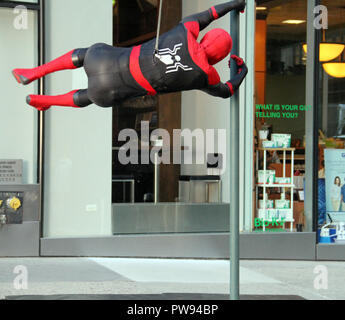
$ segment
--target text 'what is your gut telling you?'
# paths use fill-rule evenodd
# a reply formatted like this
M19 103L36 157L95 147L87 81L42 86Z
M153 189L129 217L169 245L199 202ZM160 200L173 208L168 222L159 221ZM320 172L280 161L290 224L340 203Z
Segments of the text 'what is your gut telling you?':
M301 114L302 113L309 111L312 107L311 106L303 105L294 105L288 104L284 105L278 104L257 104L256 107L256 118L266 118L289 119L297 119Z

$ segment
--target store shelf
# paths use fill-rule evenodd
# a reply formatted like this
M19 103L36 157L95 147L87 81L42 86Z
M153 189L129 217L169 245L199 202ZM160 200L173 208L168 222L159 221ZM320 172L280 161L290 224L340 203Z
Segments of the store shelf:
M285 198L286 189L290 189L291 195L292 195L296 187L293 183L293 179L295 154L295 148L258 148L257 151L256 164L256 168L259 172L259 151L263 151L263 159L264 183L256 183L256 199L257 205L259 202L258 188L263 188L264 197L263 199L263 208L267 209L261 209L257 208L257 216L258 218L268 222L275 221L282 221L280 217L275 218L275 220L268 218L269 214L269 210L278 210L277 214L279 217L279 210L289 210L291 213L291 219L283 219L284 223L283 225L285 230L285 223L290 223L290 231L293 232L293 225L294 221L293 216L293 196L289 199ZM267 176L268 178L267 169L268 171L266 163L267 159L267 151L284 151L283 156L283 177L286 177L287 156L288 156L291 161L291 184L283 184L267 183ZM283 191L284 197L281 199L285 199L290 202L290 207L285 209L273 208L266 208L266 204L269 199L265 195L266 188L284 188ZM262 217L258 210L263 210L265 218ZM263 231L267 230L265 224L261 227L263 227ZM287 152L291 152L291 155L287 155Z
M305 155L300 155L296 154L298 155L294 155L294 160L305 160ZM286 156L286 158L284 159L291 161L291 156ZM280 160L283 160L284 156L283 158L283 155L279 155Z
M297 149L293 148L264 148L261 147L257 148L257 150L262 151L294 151Z
M276 222L291 223L295 222L295 219L294 218L290 219L283 219L285 220L277 219L271 219L265 218L264 221L271 222L275 221ZM258 218L261 219L263 218ZM287 208L286 210L288 210Z
M283 219L285 220L278 219L272 220L274 219L265 219L265 221L273 222L272 221L280 222L284 221L282 222L288 222L288 223L296 221L293 219Z
M263 184L257 183L256 186L261 187L283 187L292 188L296 188L296 186L295 185L287 184Z

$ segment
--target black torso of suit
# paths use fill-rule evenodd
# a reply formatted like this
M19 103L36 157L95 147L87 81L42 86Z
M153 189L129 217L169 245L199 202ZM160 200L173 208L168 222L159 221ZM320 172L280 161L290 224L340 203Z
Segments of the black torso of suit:
M189 50L195 50L196 40L194 44L188 43L188 32L185 26L181 23L168 32L160 36L159 41L159 52L155 55L155 44L156 38L141 45L139 57L136 58L133 50L139 50L139 48L125 48L113 47L102 43L96 44L89 48L85 58L84 67L89 79L88 92L89 98L95 103L103 107L116 105L117 101L135 97L144 96L148 94L165 93L205 88L208 84L208 76L193 60Z

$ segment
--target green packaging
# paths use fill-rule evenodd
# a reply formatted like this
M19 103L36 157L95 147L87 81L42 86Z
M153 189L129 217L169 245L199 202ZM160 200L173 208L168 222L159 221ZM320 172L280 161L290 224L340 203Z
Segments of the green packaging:
M277 200L275 200L275 208L278 209L289 209L290 207L290 202L289 200L279 199Z
M272 134L271 137L272 137L272 141L275 143L275 147L280 148L290 148L291 146L291 134Z

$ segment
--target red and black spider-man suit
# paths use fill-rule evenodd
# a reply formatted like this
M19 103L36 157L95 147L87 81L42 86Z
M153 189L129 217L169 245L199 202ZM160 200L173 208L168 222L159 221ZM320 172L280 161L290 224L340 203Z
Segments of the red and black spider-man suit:
M127 48L119 48L100 43L85 49L76 49L44 65L31 69L14 69L13 73L18 82L25 85L52 72L68 69L75 69L83 66L88 76L88 89L82 90L76 90L60 96L31 95L27 97L27 103L39 110L46 110L53 105L58 106L85 107L92 103L102 107L110 107L125 99L136 97L196 89L200 89L212 95L224 98L230 97L237 90L247 73L247 68L242 59L235 56L230 56L236 61L238 70L236 77L225 83L221 82L218 74L212 65L222 60L230 53L232 46L232 40L229 34L221 29L214 29L207 33L199 44L197 40L199 32L204 29L213 21L225 15L233 9L243 11L245 7L245 0L236 0L212 7L206 11L187 17L173 29L159 37L159 51L155 53L155 39L138 46Z

